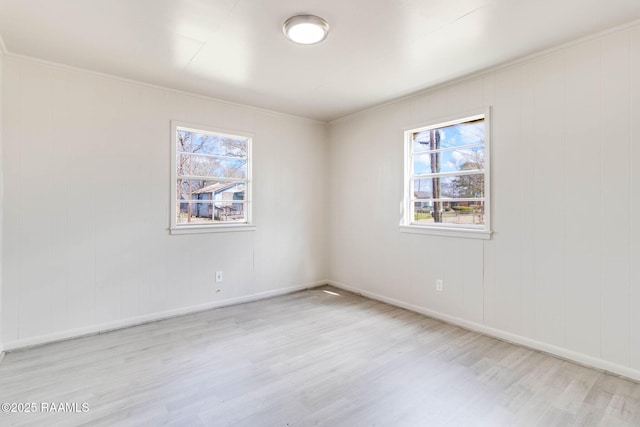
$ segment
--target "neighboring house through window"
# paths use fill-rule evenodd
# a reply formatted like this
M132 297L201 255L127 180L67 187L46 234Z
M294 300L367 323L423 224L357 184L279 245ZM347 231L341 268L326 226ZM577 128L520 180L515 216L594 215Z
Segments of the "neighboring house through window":
M203 127L172 122L172 197L171 228L172 232L222 231L250 225L251 190L251 137L221 132Z

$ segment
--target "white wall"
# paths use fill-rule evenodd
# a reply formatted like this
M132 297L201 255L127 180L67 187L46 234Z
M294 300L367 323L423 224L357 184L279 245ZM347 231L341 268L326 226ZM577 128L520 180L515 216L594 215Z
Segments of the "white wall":
M640 379L640 23L432 91L333 122L330 128L330 187L331 218L329 252L329 277L334 283L497 335ZM400 233L403 166L403 127L476 108L491 104L493 111L492 195L493 239L488 241ZM434 279L444 278L445 293L435 293Z
M2 222L2 214L4 205L2 201L3 193L3 163L2 158L3 146L2 142L3 128L2 124L3 122L2 108L3 100L3 81L2 77L3 73L4 45L2 38L0 36L0 225ZM0 360L4 350L4 346L2 340L2 265L2 249L3 245L2 230L3 227L0 226Z
M2 259L2 341L7 349L184 311L306 286L326 280L326 187L323 176L327 168L326 124L231 104L8 55L3 63L4 151L4 253ZM254 134L254 206L255 232L218 233L191 235L168 235L170 174L170 123L172 119ZM223 269L225 280L218 287L214 282L214 271Z
M7 55L2 62L2 171L4 175L0 309L0 340L7 349L203 307L267 295L325 281L327 274L334 283L497 335L640 379L640 115L640 23L433 91L331 123L328 136L324 124ZM403 127L484 106L493 106L493 239L485 241L401 233ZM171 119L254 133L256 232L170 236L167 231L169 220L169 123ZM225 270L225 283L216 287L212 279L215 270ZM445 293L435 293L434 279L444 278Z

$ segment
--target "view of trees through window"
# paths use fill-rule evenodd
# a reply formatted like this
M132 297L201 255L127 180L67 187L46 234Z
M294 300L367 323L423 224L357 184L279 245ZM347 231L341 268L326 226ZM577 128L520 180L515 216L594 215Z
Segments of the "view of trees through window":
M213 133L177 127L176 133L176 225L230 222L246 222L246 211L248 180L248 138Z
M411 205L413 222L419 224L461 224L469 226L480 226L484 225L485 195L485 126L484 117L480 116L463 122L447 126L418 129L411 132Z

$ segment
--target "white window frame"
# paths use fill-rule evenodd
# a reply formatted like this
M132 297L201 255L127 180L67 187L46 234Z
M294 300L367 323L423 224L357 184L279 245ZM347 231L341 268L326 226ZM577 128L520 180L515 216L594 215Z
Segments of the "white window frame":
M425 234L442 236L487 239L491 239L491 182L490 178L491 158L491 115L490 106L482 109L468 111L457 115L424 122L404 128L404 182L403 213L400 228L401 232ZM461 224L433 223L425 224L414 222L414 212L413 187L414 176L413 169L414 165L413 158L413 133L440 128L475 120L484 118L485 133L484 148L485 167L484 172L484 226L472 226ZM451 175L460 175L458 172Z
M171 125L171 180L170 189L171 193L170 220L170 225L169 230L171 234L187 234L221 232L255 231L256 227L252 222L252 186L253 182L252 175L252 144L253 136L248 133L234 130L215 128L209 126L172 120ZM178 153L177 146L177 134L178 130L186 130L199 133L205 133L234 138L240 137L247 140L247 172L246 179L238 180L246 182L245 211L245 221L236 223L217 223L177 224L177 188L176 190Z

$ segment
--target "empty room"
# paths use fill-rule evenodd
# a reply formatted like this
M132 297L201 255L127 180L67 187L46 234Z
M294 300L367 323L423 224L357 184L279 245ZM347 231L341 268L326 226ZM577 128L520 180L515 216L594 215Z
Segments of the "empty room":
M614 426L640 426L640 2L636 0L582 1L443 0L261 1L237 0L0 0L0 426Z

